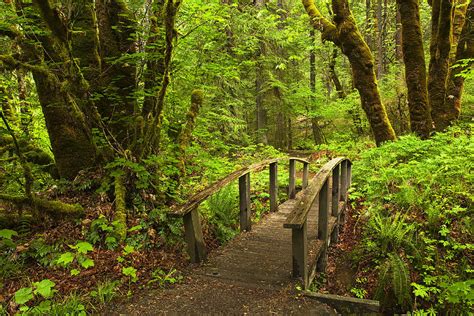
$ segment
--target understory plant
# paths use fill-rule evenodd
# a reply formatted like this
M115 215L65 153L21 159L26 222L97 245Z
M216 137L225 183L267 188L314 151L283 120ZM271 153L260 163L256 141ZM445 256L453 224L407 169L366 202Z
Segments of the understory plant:
M474 256L473 233L474 180L472 162L474 155L474 143L472 139L473 126L460 125L452 127L445 133L439 133L425 141L411 135L401 137L399 141L386 144L363 153L353 166L353 195L364 202L358 218L365 223L364 236L355 254L357 261L377 274L378 282L374 297L383 298L382 303L386 311L406 312L410 310L460 314L469 313L474 303L473 288L473 260Z

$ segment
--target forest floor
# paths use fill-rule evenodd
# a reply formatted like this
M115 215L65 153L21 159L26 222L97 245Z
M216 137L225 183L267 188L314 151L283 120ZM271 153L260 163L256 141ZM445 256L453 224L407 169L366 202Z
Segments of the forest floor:
M106 315L117 315L121 314L138 315L165 314L182 314L191 315L214 314L280 314L311 315L338 315L334 309L315 300L302 296L295 291L293 284L281 289L274 289L253 287L240 282L224 282L220 279L194 274L189 270L183 282L170 288L146 291L135 294L130 300L113 303L100 313Z

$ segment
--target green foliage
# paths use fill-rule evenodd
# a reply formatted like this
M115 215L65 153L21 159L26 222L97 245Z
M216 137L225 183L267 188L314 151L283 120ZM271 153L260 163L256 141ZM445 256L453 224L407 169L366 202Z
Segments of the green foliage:
M394 303L393 301L404 310L411 305L410 288L410 277L408 268L406 264L398 254L389 253L388 257L380 267L379 276L377 284L377 288L375 294L375 298L381 301L386 306Z
M472 174L472 157L474 157L474 146L471 138L472 126L453 126L446 133L438 133L428 140L422 141L411 135L402 137L398 141L367 151L361 155L361 159L353 164L353 184L355 188L351 196L363 199L366 210L360 217L367 220L362 243L356 254L360 260L368 260L372 266L379 268L379 293L382 297L387 294L387 284L390 284L396 301L386 303L396 305L405 310L408 306L407 284L411 282L407 274L410 270L415 278L411 284L415 302L414 308L427 311L432 308L438 312L455 311L461 312L469 310L469 290L472 279L472 264L469 260L473 250L472 212L474 204L473 197L474 178ZM456 301L455 296L461 297Z
M177 283L181 281L183 277L179 274L177 270L173 268L166 272L160 268L158 268L151 272L151 279L146 283L149 285L153 284L157 284L161 287L163 287L169 284L170 285Z
M87 240L92 244L101 247L105 247L110 250L115 249L118 245L119 235L118 231L119 225L118 221L114 221L110 222L104 215L100 215L99 217L91 222L89 230L86 236Z
M95 265L94 260L88 257L87 254L88 252L93 251L93 247L90 243L86 242L79 242L74 245L68 245L75 252L66 252L62 254L58 258L55 263L60 266L65 267L70 267L75 262L77 267L82 267L83 269L87 269L92 267ZM76 268L71 270L71 275L75 276L79 274L80 270Z
M98 283L96 289L90 292L90 296L92 297L95 302L102 306L110 302L113 298L117 296L118 294L117 290L119 283L118 281L106 281Z
M48 314L51 309L51 299L57 291L53 289L55 287L55 283L48 279L44 279L38 282L33 282L31 287L25 287L20 289L16 291L13 298L15 303L19 305L19 310L23 313L34 314ZM30 303L33 302L34 304Z
M229 185L222 189L207 200L204 207L208 210L208 213L204 212L209 218L209 223L213 229L216 236L221 243L224 243L233 238L238 233L239 225L239 208L238 193L234 185Z

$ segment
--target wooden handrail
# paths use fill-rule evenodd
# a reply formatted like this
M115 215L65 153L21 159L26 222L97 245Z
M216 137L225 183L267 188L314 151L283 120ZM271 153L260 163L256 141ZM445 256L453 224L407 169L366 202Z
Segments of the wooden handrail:
M303 194L294 210L289 214L284 225L285 228L301 228L307 218L307 215L309 211L311 206L318 195L328 177L333 169L346 159L344 158L336 158L325 164L311 181L309 185Z
M251 231L250 176L250 172L260 171L269 165L270 181L269 189L270 197L270 211L275 213L278 209L278 178L277 174L278 166L278 161L289 159L290 164L289 181L289 198L294 198L295 192L296 171L295 164L297 161L303 163L303 188L307 187L308 179L308 168L309 162L303 159L294 157L283 157L263 161L235 171L224 178L218 181L191 197L186 204L172 207L169 215L183 218L185 230L185 238L189 254L192 262L196 263L204 260L206 256L206 252L198 210L198 206L209 197L233 181L239 179L240 231Z
M312 180L307 188L300 197L294 209L288 216L283 226L292 229L292 255L293 269L292 273L295 278L302 278L304 289L308 288L315 276L317 271L324 271L327 264L327 248L331 242L337 242L339 230L339 226L344 220L344 212L347 196L347 191L350 185L351 175L351 163L349 159L340 157L333 159L324 165ZM308 237L308 215L311 209L316 206L318 207L317 239L309 246Z
M293 157L281 157L283 158L278 158L266 160L256 163L233 172L224 178L212 184L205 189L197 193L188 199L186 203L182 205L172 207L169 213L172 216L177 217L181 217L185 215L191 211L198 206L209 197L233 181L250 172L257 172L262 170L268 166L276 162L287 159L291 161L294 160L305 164L309 164L309 161L301 158Z

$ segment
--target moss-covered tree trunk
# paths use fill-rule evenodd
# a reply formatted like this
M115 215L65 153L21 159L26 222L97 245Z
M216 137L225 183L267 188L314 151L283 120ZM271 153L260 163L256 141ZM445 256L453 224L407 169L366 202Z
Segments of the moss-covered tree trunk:
M386 141L395 140L396 136L389 120L384 106L381 101L380 95L374 69L374 60L371 52L358 29L355 21L348 4L347 0L332 0L332 7L334 14L333 23L323 17L315 5L313 0L302 0L305 8L311 20L312 26L321 31L323 40L329 40L335 43L349 59L353 75L353 82L360 95L362 106L366 114L374 136L377 146Z
M410 116L411 130L423 138L428 138L432 128L432 122L428 100L426 69L424 56L423 41L421 30L418 0L397 0L397 4L402 27L402 41L403 59L405 66L405 76L408 92L408 103Z
M452 21L453 5L452 0L432 0L432 20L430 52L430 57L428 85L429 100L432 112L432 117L435 124L435 128L439 131L445 129L450 123L448 117L449 110L445 101L447 86L447 82L449 67L449 60L452 41Z
M472 66L473 62L462 63L462 66L450 69L448 80L448 87L446 95L446 107L447 111L446 118L449 123L458 118L461 111L461 99L464 86L465 77L458 75L467 69ZM457 45L455 54L452 60L453 60L453 65L461 60L474 59L474 1L471 0L468 6L463 19L462 20L455 29L461 28L462 30L459 35L459 41ZM462 10L460 13L461 16L455 15L455 17L462 18Z
M165 37L165 32L163 14L164 0L157 0L152 4L150 22L150 32L148 41L145 50L147 59L146 60L146 69L144 75L144 82L145 96L142 111L142 115L145 117L152 112L156 112L157 96L163 77L165 69L164 60L164 53L166 48Z
M33 72L33 76L36 84L37 91L44 116L49 137L57 168L61 177L68 179L73 179L79 171L96 166L96 150L91 139L90 131L87 127L80 111L76 109L71 97L64 93L59 83L53 78L43 73Z

